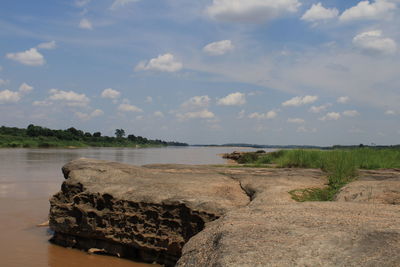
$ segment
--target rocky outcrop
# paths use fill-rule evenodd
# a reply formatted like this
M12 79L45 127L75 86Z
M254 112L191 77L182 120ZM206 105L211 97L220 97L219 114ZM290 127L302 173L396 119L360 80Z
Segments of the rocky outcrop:
M215 172L199 171L194 170L189 173L182 169L160 170L131 166L124 164L87 159L80 159L63 166L63 172L66 179L62 186L62 190L51 198L50 219L50 226L55 232L52 241L60 245L88 250L92 248L100 249L106 253L124 257L133 258L147 262L158 262L172 267L180 257L183 245L194 235L203 230L205 223L215 220L230 210L244 206L249 203L249 198L236 181Z
M337 197L337 202L296 203L288 193L292 189L326 187L326 174L319 170L311 169L244 168L236 166L231 168L205 166L165 165L151 165L140 167L94 160L82 159L67 164L63 169L66 178L61 191L51 198L50 225L55 231L53 241L61 245L102 252L151 262L155 261L171 266L175 264L180 267L213 266L397 266L400 261L400 207L394 199L382 201L382 193L390 189L396 191L400 182L400 170L361 171L360 179L344 187ZM366 202L362 185L367 184L373 188L373 193Z
M388 169L386 170L363 170L359 172L359 177L356 181L349 184L342 188L334 200L341 202L363 202L379 204L387 204L400 205L400 169Z
M234 168L224 173L239 181L244 188L253 193L252 201L246 206L230 212L221 218L207 225L207 228L192 238L184 247L182 256L177 265L179 267L212 266L226 267L237 266L359 266L397 266L400 261L400 206L361 203L319 202L297 203L292 200L287 192L297 188L323 187L326 181L322 172L318 170L296 169L246 169ZM400 181L400 173L391 171L376 171L374 177L389 178L398 188ZM362 179L371 179L372 171L363 172Z

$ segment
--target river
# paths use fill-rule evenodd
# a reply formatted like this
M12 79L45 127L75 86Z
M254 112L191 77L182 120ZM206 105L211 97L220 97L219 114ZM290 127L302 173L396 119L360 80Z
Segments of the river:
M64 179L61 172L61 167L69 161L82 157L100 159L120 162L137 165L157 163L204 164L224 164L225 162L218 154L231 152L235 150L246 151L252 151L256 149L215 147L169 147L167 148L148 148L144 149L110 148L69 149L0 149L0 265L5 267L36 266L66 267L75 266L84 267L89 266L104 267L108 266L119 267L136 267L153 266L108 256L90 255L79 250L63 248L49 243L50 231L45 227L37 227L36 225L46 221L49 209L49 199L54 193L58 192Z

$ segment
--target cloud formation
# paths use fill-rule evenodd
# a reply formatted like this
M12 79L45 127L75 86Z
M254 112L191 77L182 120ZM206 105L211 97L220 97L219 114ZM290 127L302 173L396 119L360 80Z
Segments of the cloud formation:
M322 121L333 120L337 120L341 118L341 114L336 112L332 112L328 113L324 116L319 119Z
M323 7L321 3L317 3L312 5L311 8L306 11L301 18L301 19L306 21L313 22L317 21L324 20L332 19L337 17L339 13L338 9L334 8L327 8Z
M344 116L350 117L354 117L360 115L360 113L356 110L347 110L342 113Z
M100 116L104 114L103 110L97 109L90 113L75 112L75 116L76 116L80 119L84 121L92 119L92 118Z
M217 104L219 105L230 106L240 106L245 104L246 102L246 96L244 93L236 92L237 93L232 93L218 100Z
M148 61L142 61L135 67L135 71L144 71L151 70L165 72L176 72L182 69L183 68L183 64L177 60L175 58L173 54L167 53L163 55L159 55L157 58L153 58Z
M9 103L14 103L18 102L21 98L20 94L21 93L8 90L2 90L4 91L0 91L0 104Z
M256 112L249 115L248 118L253 119L272 119L276 117L277 117L277 112L273 111L269 111L265 113L260 113Z
M103 90L103 92L101 93L101 97L103 98L114 99L112 100L119 98L120 96L120 92L111 88L110 88Z
M143 112L143 110L142 109L128 103L123 103L118 106L118 110L124 112Z
M79 24L79 28L88 30L92 30L93 29L93 25L92 24L88 19L84 18L82 19L81 19Z
M184 108L190 109L202 107L208 107L211 99L210 99L208 95L203 95L205 96L195 96L184 102L181 106Z
M31 48L31 49L21 52L14 53L10 53L6 54L6 58L13 60L25 65L32 66L40 66L45 64L45 62L44 58L42 54L38 52L36 48Z
M41 43L36 47L39 49L44 49L48 50L55 49L56 47L56 43L53 39L53 41Z
M209 16L217 20L230 22L261 23L267 21L288 13L292 13L296 12L301 4L298 0L213 0L213 3L207 7L206 12Z
M231 51L233 51L234 47L231 41L232 40L221 40L223 41L213 42L207 45L203 48L203 51L209 55L216 56L224 55L225 54Z
M299 124L305 123L305 120L300 118L288 118L288 120L286 120L290 123Z
M318 96L312 96L308 95L303 97L298 96L291 99L282 103L282 106L295 106L295 107L299 106L313 103L318 100Z
M397 48L397 44L393 39L387 38L382 37L382 31L378 30L370 31L361 33L357 35L353 38L353 44L358 48L367 52L372 52L386 54L392 54L396 52Z
M128 4L140 1L141 0L115 0L111 6L110 9L114 10L119 8L123 7Z
M26 83L22 83L19 88L19 92L23 93L27 93L31 92L34 88L34 87L29 85Z
M338 98L337 101L338 103L345 104L349 102L350 98L347 96L342 96Z
M350 8L344 11L340 17L341 21L364 20L366 19L371 20L383 19L387 18L390 14L390 12L396 9L396 4L386 0L377 0L373 2L365 1L360 2L355 6Z
M326 110L327 108L331 106L331 104L326 104L324 105L316 106L312 106L309 110L309 112L315 113L319 113Z
M182 120L197 119L211 119L215 117L215 114L207 109L202 109L204 110L189 112L181 113L177 113L176 115L178 119Z
M68 106L84 106L88 104L90 100L89 99L85 94L80 94L73 91L65 91L57 89L53 89L49 90L50 95L48 98L49 100L65 102Z

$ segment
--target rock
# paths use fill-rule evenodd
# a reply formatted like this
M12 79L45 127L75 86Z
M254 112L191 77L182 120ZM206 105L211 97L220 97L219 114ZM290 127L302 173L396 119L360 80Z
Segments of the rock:
M240 267L251 266L397 266L400 261L400 206L359 203L321 202L296 203L292 200L287 192L296 188L321 187L326 183L325 174L318 170L296 169L247 169L233 168L225 171L225 174L239 181L244 189L252 193L252 200L247 206L229 212L224 216L217 220L208 224L205 230L193 237L183 248L182 256L178 262L177 267L213 266L226 267L236 266ZM390 176L393 182L395 179L398 187L400 175L378 170L376 176Z
M65 165L63 171L66 179L62 186L62 190L51 199L50 226L55 232L53 243L87 250L95 248L109 254L150 262L156 262L171 266L185 267L206 266L379 266L397 266L400 261L400 205L394 205L396 197L382 198L389 189L396 192L400 182L400 170L361 171L360 179L344 187L337 197L337 202L319 202L297 203L290 197L289 190L326 186L327 178L323 171L312 169L236 168L177 165L149 165L141 167L95 160L81 159ZM364 197L365 185L373 189L368 201Z
M230 210L244 206L248 204L249 198L241 188L238 182L218 173L202 168L188 170L178 167L169 169L165 167L161 169L137 167L118 163L87 159L81 159L71 162L63 167L63 172L66 179L62 186L62 190L50 199L50 228L55 231L52 242L65 246L78 248L86 250L93 248L103 249L106 253L136 259L147 262L157 262L172 267L180 257L183 245L194 235L203 229L205 224L218 218Z
M375 170L371 171L367 170L360 171L360 175L358 179L342 188L334 200L341 202L364 202L386 204L400 205L400 169L389 169L387 170Z
M267 203L246 207L230 212L225 216L207 225L207 228L192 238L184 247L182 256L176 267L217 266L221 267L286 266L398 266L400 259L400 207L389 205L371 205L363 203L307 202L309 203L296 203L274 204Z

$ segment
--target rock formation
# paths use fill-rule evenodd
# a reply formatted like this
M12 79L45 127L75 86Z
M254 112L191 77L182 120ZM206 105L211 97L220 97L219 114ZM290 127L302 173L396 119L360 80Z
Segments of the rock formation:
M50 226L55 232L52 241L60 245L88 250L92 248L102 249L109 254L138 259L147 262L157 262L171 266L179 259L183 245L194 235L203 229L205 224L218 218L229 210L244 206L249 202L249 198L239 186L238 182L217 173L198 172L192 171L182 174L174 170L165 170L159 171L117 163L86 159L82 159L71 162L63 167L63 172L66 179L62 186L62 190L51 198L50 219Z
M400 207L397 201L400 179L400 170L361 171L360 179L344 187L337 197L337 202L296 203L287 192L295 189L326 186L326 174L316 169L231 168L204 166L168 165L151 165L140 167L96 160L80 159L63 166L65 181L60 192L51 199L50 226L55 231L53 242L61 245L137 259L148 262L156 262L170 266L264 266L397 266L400 261ZM368 198L363 197L366 186L374 188ZM392 195L387 198L389 188Z

